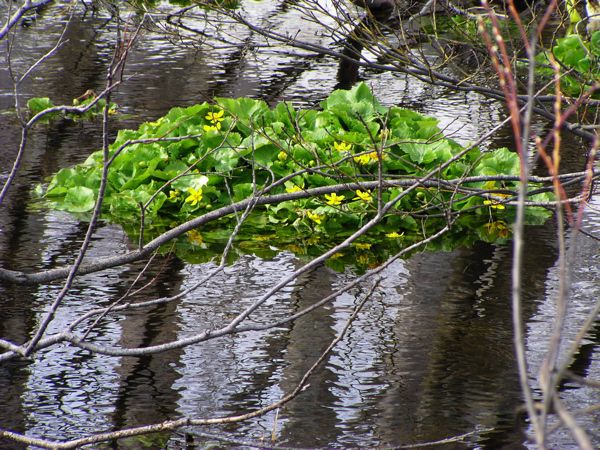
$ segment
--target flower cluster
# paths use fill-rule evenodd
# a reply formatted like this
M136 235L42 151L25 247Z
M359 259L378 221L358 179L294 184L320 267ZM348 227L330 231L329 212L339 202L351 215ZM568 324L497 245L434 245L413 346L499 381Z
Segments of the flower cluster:
M488 199L484 200L483 204L491 208L500 210L504 210L505 208L504 204L501 203L501 201L495 198L504 199L511 198L511 194L498 193L494 192ZM496 182L494 181L485 182L484 189L491 190L497 189Z
M501 210L505 209L505 206L499 202L494 200L484 200L484 205L490 206L492 208Z
M217 131L221 129L221 123L224 119L224 110L219 110L216 112L208 112L205 117L212 125L204 125L202 129L207 132L212 130Z
M484 225L484 229L488 234L497 236L501 238L507 238L510 236L511 230L504 221L494 221L496 222L491 222Z
M493 199L488 199L483 201L484 205L490 206L490 208L492 208L500 210L504 210L505 208L504 203L503 205L500 201ZM494 197L498 197L502 199L506 199L512 196L508 194L496 193L495 192Z
M393 239L398 239L403 237L404 235L404 233L399 233L395 231L391 232L384 235L388 238Z
M206 247L204 244L204 240L202 235L195 229L194 229L187 232L188 239L193 245Z
M349 151L351 150L352 145L347 143L341 142L334 142L334 150L342 152Z
M366 153L358 155L353 158L355 162L361 165L366 165L373 161L377 161L379 158L378 152L374 151L372 152Z

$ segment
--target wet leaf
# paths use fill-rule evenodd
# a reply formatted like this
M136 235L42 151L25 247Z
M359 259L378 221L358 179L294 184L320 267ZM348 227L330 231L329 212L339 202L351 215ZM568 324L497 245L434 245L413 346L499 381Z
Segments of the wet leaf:
M377 180L380 160L384 178L397 179L421 177L462 152L463 147L442 135L436 119L403 108L383 108L364 83L348 91L334 91L322 104L323 110L295 110L290 103L282 103L271 109L263 101L251 99L218 99L216 104L203 103L185 108L174 108L161 118L143 124L136 130L121 130L110 148L111 155L120 150L110 167L103 216L118 223L135 239L139 228L141 205L145 205L145 238L149 239L194 217L248 198L277 180L298 173L270 190L271 195L349 182ZM447 237L428 247L448 249L480 239L503 241L505 233L482 228L490 219L509 221L514 212L510 205L502 210L484 205L483 199L433 187L421 187L401 198L390 213L363 238L362 247L353 247L334 260L337 268L349 263L363 269L378 264L403 246L416 242L447 224L444 211L463 212ZM275 248L290 250L307 257L319 255L375 216L377 193L372 191L372 201L365 201L352 189L255 208L241 229L236 250L272 256ZM50 206L81 214L92 210L102 174L103 154L98 150L80 165L59 170L44 191ZM491 151L482 156L474 148L437 175L452 180L471 175L517 174L519 167L518 155L506 149ZM176 253L191 261L207 261L221 251L236 221L231 216L208 224L194 236L181 237L176 244ZM404 191L394 186L380 192L383 202L391 201ZM184 139L123 146L128 140L164 138ZM537 223L547 217L545 209L531 209L530 219ZM516 189L516 183L506 183L503 189ZM550 200L551 196L544 194L538 201Z
M67 190L64 199L64 209L71 212L78 213L91 211L94 207L95 203L95 193L92 189L82 186L75 186Z
M28 101L27 104L28 109L31 111L32 115L35 115L47 109L51 108L55 106L52 102L47 96L42 98L33 98Z

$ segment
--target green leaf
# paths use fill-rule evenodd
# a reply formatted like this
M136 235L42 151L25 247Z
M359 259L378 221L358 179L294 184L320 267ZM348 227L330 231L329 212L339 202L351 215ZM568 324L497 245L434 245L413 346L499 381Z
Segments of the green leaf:
M178 189L184 192L191 188L198 190L201 189L208 184L209 178L205 175L193 174L193 173L181 177L174 181L171 185L173 189Z
M253 157L257 164L267 167L269 167L273 161L277 160L277 156L280 150L271 140L262 135L257 135L253 134L242 141L242 146L252 150L248 153L248 157Z
M447 141L441 140L432 144L426 143L409 143L399 146L410 158L414 163L429 165L434 162L444 162L451 158L453 155L451 144Z
M545 223L553 214L552 212L542 207L528 207L525 211L525 220L526 224L531 225L541 225Z
M34 116L46 110L55 106L49 98L45 97L41 98L32 98L27 102L27 106L30 111L32 116ZM56 112L48 113L41 118L40 121L46 123L60 116L60 112Z
M592 35L590 41L590 49L593 54L597 56L600 56L600 31L595 31Z
M252 183L239 183L234 186L234 201L239 201L243 200L252 196L254 192L254 187Z
M580 65L581 60L586 57L587 51L581 40L580 35L571 35L564 38L558 39L557 44L553 50L554 56L564 64L570 67L577 69Z
M495 175L499 174L508 175L518 175L520 165L518 155L505 148L502 148L490 153L486 153L481 159L474 171L474 175Z
M237 121L238 127L243 134L247 134L251 131L251 127L247 126L250 122L254 126L259 127L264 125L264 121L260 119L270 110L264 101L247 98L240 98L236 99L228 98L215 98L217 105L225 111Z
M97 190L100 186L101 174L97 169L84 166L76 167L61 169L50 182L46 190L46 196L63 196L70 187L83 186L95 190Z
M94 207L95 203L95 193L92 189L82 186L76 186L68 189L65 196L63 205L65 210L75 213L79 213L91 211Z
M355 114L360 114L365 117L376 112L384 113L386 111L374 96L367 85L363 82L356 84L351 90L336 90L331 93L328 98L320 103L323 110L330 110L336 107L341 107L350 106Z
M273 121L282 122L288 129L293 130L294 126L297 116L297 112L294 108L291 102L283 102L276 105L276 106L273 110Z
M51 100L47 96L42 98L32 98L27 102L27 106L33 115L35 115L47 109L51 108L55 106Z
M190 167L182 161L178 160L169 161L167 165L161 170L158 169L154 171L154 177L158 178L162 180L167 181L176 177L187 170Z

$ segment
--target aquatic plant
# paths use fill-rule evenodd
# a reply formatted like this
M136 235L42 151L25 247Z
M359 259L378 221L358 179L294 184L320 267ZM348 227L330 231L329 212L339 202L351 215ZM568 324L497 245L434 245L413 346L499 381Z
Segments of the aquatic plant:
M557 39L551 49L538 54L535 61L539 64L538 72L548 79L554 75L553 62L557 62L554 66L560 71L561 78L560 87L563 92L571 96L577 96L597 88L593 85L600 83L600 30L591 34L589 40L578 34L570 34L562 38ZM599 93L592 93L593 98L598 98Z
M478 148L467 149L442 134L435 119L402 108L382 106L364 83L350 90L337 90L321 103L321 109L295 109L291 103L281 103L271 108L263 101L246 98L216 98L214 104L204 103L184 108L175 108L154 122L143 123L138 130L121 130L110 148L108 161L103 160L102 152L94 152L82 164L60 170L41 191L51 207L81 214L92 210L97 198L104 164L108 166L107 184L103 206L104 218L121 224L132 236L137 236L142 229L146 239L191 219L237 203L260 198L238 234L239 247L267 256L285 248L298 254L317 255L383 211L381 204L392 203L375 226L360 239L365 246L352 248L354 252L370 252L360 260L365 267L382 262L398 246L417 242L445 224L451 224L452 232L433 247L450 248L480 239L497 243L509 238L509 227L489 227L489 223L510 223L513 212L508 203L517 185L519 162L517 155L504 148L482 153ZM177 245L178 254L195 261L209 260L223 245L235 224L231 216L221 216L195 232L202 234L202 252L198 252L198 236L188 236ZM550 214L541 207L530 207L530 220L541 222ZM533 200L548 201L551 195L537 192ZM355 253L346 260L337 257L336 264L357 261Z

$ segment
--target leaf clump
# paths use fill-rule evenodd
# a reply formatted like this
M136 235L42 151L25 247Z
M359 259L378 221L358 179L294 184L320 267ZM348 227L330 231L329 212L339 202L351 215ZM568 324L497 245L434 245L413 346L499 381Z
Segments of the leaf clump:
M444 137L435 119L403 108L382 106L362 82L352 89L335 91L321 103L321 109L295 109L291 103L284 102L270 108L264 101L246 98L216 98L214 104L204 103L184 108L174 108L158 120L141 124L138 130L121 130L110 148L108 161L104 161L102 151L94 152L82 164L60 170L43 190L43 194L52 207L76 213L91 211L98 193L104 164L109 164L106 189L102 210L105 218L121 224L133 237L139 228L139 220L143 217L147 239L193 218L257 195L287 194L325 186L336 186L334 192L283 201L255 208L237 238L240 251L272 256L276 251L289 250L299 255L318 255L352 233L376 214L379 203L399 199L381 221L344 253L331 258L330 265L340 268L349 263L364 268L378 264L398 249L418 241L451 222L453 231L430 247L447 249L481 240L501 242L509 238L513 209L504 205L516 188L516 182L476 180L462 185L460 181L466 177L491 177L499 175L518 175L519 163L517 155L504 148L484 153L476 148L468 151L451 139ZM189 261L206 261L221 250L235 223L232 217L220 219L192 232L178 242L176 251ZM432 178L404 196L404 189L426 175ZM541 208L529 208L531 217L546 218L549 214ZM536 200L550 200L549 194L537 194ZM372 184L378 180L385 180L383 185ZM450 164L441 166L452 158L457 159Z

